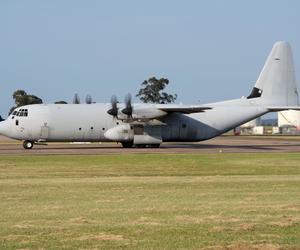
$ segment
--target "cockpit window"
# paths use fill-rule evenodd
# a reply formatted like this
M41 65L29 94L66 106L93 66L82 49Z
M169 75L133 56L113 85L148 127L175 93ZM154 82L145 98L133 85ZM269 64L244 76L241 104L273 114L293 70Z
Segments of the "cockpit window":
M21 110L17 110L12 113L12 115L19 116L23 116L27 117L28 115L28 109L19 109Z

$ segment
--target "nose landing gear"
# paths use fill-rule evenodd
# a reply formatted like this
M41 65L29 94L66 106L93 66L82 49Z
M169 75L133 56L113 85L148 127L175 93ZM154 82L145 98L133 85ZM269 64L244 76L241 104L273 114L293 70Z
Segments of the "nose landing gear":
M25 149L32 149L32 148L34 144L32 141L25 140L23 143L24 150Z

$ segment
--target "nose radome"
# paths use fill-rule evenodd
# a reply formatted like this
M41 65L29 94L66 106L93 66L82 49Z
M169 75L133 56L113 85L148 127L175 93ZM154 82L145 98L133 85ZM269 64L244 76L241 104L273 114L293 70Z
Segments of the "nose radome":
M7 121L1 121L0 124L0 134L5 135L7 135L8 130Z

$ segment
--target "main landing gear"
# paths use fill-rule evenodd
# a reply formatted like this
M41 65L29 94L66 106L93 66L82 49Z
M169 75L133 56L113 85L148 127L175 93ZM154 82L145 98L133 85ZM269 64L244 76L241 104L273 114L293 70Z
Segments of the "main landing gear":
M127 142L122 142L123 149L124 148L132 148L133 146L133 142L131 141Z
M32 148L34 144L32 141L25 140L23 143L24 150L25 149L32 149Z
M160 144L133 144L133 142L122 142L123 149L124 148L133 148L131 147L140 148L159 148L160 146Z

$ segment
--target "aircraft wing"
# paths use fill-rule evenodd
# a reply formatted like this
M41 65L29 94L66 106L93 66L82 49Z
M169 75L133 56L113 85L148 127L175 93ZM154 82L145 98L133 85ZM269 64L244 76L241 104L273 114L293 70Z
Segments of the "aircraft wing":
M268 107L267 109L271 112L275 112L289 110L300 110L300 106L282 106L284 107L277 106L279 107L275 106L273 107Z
M209 110L213 108L211 107L201 106L197 106L179 105L161 105L157 106L157 108L162 111L170 113L175 112L187 114L195 113L204 112L207 110Z
M198 106L170 104L155 104L147 105L143 104L133 105L133 112L130 116L122 111L118 113L118 119L119 119L132 124L142 124L146 123L156 125L163 125L159 120L163 117L171 113L182 113L187 114L203 112L212 109L212 107L204 106Z

